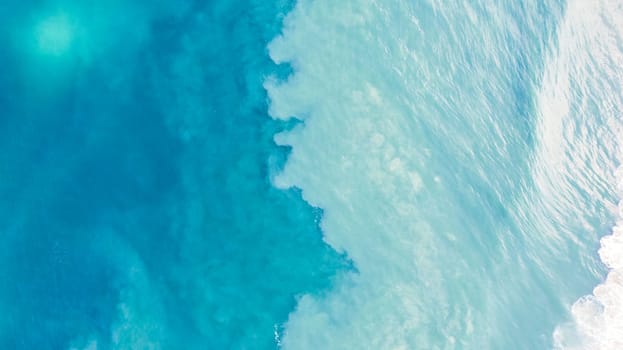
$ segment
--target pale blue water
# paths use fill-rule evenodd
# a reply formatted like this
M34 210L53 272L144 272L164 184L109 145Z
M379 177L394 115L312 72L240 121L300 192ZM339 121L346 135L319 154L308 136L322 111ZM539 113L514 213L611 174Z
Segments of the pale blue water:
M367 0L183 1L107 1L83 3L63 0L0 3L0 234L0 349L617 349L623 346L622 230L616 227L623 87L623 7L615 1L371 1Z

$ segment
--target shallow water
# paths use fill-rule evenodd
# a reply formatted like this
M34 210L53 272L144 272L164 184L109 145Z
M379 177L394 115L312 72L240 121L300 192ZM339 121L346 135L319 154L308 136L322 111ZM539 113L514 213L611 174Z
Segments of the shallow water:
M285 83L267 81L273 118L302 117L305 127L276 135L276 143L293 147L292 154L276 183L280 187L298 186L311 204L326 209L321 226L326 239L336 249L347 251L359 273L347 275L327 296L304 296L288 319L283 340L284 348L370 348L473 349L616 348L620 338L620 280L616 272L590 307L575 306L569 316L570 305L602 279L606 270L596 254L599 237L610 232L616 213L615 171L618 161L621 103L621 7L614 2L532 2L503 4L489 1L455 2L376 2L356 0L339 3L301 0L286 19L283 32L269 47L274 61L292 63L295 73ZM572 319L579 323L579 329L562 332ZM592 318L606 318L599 327Z

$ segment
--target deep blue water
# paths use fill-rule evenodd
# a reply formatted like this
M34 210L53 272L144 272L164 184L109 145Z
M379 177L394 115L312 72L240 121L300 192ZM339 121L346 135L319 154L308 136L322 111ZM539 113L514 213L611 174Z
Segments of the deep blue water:
M266 54L266 44L280 29L280 21L292 5L290 1L187 1L153 5L149 2L82 4L66 1L7 2L0 6L2 51L0 59L0 295L0 349L57 349L80 348L95 340L99 348L149 349L272 348L275 328L284 323L297 295L326 289L336 271L348 267L347 260L323 243L317 224L321 212L303 202L299 192L276 190L270 184L270 174L279 169L288 150L274 146L271 136L288 125L270 120L262 81L269 74L288 74L288 68L274 66ZM61 13L84 31L60 52L47 52L36 45L36 23ZM123 317L119 305L126 305L132 316Z

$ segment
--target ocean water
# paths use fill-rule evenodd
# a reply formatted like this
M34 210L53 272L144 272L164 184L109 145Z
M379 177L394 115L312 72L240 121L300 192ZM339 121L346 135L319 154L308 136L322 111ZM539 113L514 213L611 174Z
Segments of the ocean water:
M419 0L129 1L8 0L0 6L0 349L619 349L623 347L623 184L620 143L623 131L623 8L617 0L451 1Z
M269 74L287 74L287 69L274 66L266 53L266 44L278 33L282 19L293 4L287 1L214 2L172 1L162 3L114 1L79 3L70 0L2 3L0 92L0 349L249 349L274 347L275 332L281 329L299 294L320 292L328 288L336 271L351 268L348 259L325 244L317 224L322 211L305 204L297 190L281 191L271 185L269 175L281 167L287 151L271 142L273 133L291 126L270 120L263 80Z

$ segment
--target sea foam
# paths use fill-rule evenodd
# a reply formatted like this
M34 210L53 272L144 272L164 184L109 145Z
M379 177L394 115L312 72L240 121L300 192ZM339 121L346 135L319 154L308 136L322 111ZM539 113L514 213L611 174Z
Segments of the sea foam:
M543 195L551 200L556 197L555 204L559 212L579 218L585 217L584 210L597 211L601 207L607 207L618 219L610 234L602 238L599 257L608 270L605 280L594 289L592 294L579 298L571 307L572 321L558 326L554 332L555 349L620 349L623 345L623 270L623 251L621 223L622 203L616 204L616 198L623 194L622 169L614 169L620 162L620 139L623 134L621 92L623 88L623 74L620 69L623 62L623 21L623 7L619 2L604 0L595 2L569 1L565 16L558 32L558 45L550 57L541 92L541 122L539 127L542 143L541 161L550 165L541 167L543 173L535 175L544 190ZM595 235L594 228L588 223L584 223L588 235ZM595 248L591 245L585 247L586 254L594 255ZM583 191L570 191L569 186L575 186ZM583 193L579 196L566 196L570 193ZM607 233L600 229L598 236ZM601 205L597 205L601 199L606 201ZM586 201L587 196L593 200ZM612 219L603 221L609 223Z
M454 349L459 348L514 349L551 348L555 342L550 332L565 319L568 304L584 293L604 271L592 248L613 217L612 173L617 160L612 157L615 121L598 113L609 108L612 116L618 109L613 96L602 100L598 94L587 94L585 88L609 85L601 75L574 91L586 76L574 77L566 61L548 61L553 47L565 51L564 28L576 29L567 11L554 2L532 2L503 6L486 2L458 3L356 0L339 2L301 0L285 21L283 33L269 45L271 57L278 63L288 62L295 72L284 83L271 78L265 84L271 100L270 115L281 120L295 117L303 121L296 129L274 136L278 144L293 147L285 169L273 182L280 187L300 187L307 202L326 210L321 224L326 242L351 257L358 272L343 274L333 290L322 296L303 295L279 339L283 349L406 348ZM575 45L572 52L580 57L599 54ZM608 74L614 69L611 64L598 73ZM592 66L580 72L590 73Z

